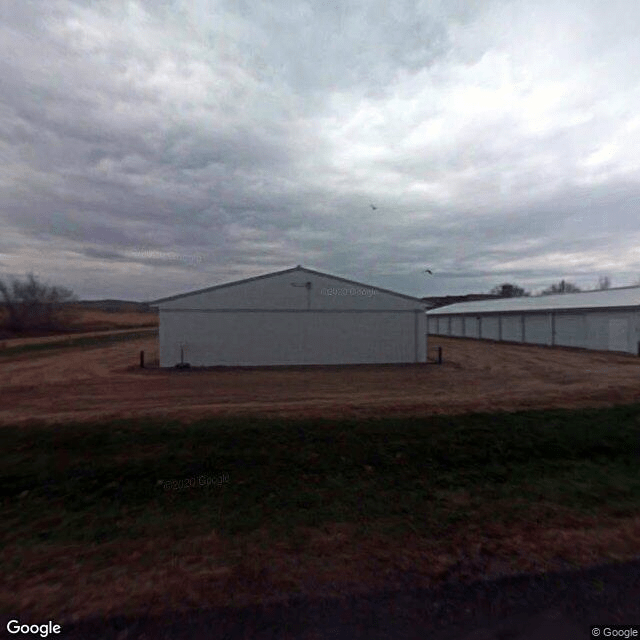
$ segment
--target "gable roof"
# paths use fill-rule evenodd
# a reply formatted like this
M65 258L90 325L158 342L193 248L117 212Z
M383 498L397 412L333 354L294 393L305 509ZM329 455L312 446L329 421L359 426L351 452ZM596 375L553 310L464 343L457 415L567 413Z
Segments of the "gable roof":
M455 295L435 297L424 297L421 299L433 309L449 305L466 302L470 302L499 299L505 299L501 296L492 294L465 294L461 295Z
M172 301L194 295L205 293L254 281L279 276L288 273L301 272L328 278L351 285L367 288L376 291L416 302L424 306L425 302L419 298L400 293L390 290L339 277L334 275L313 270L298 265L295 267L279 271L222 284L168 297L163 298L148 302L149 305L156 306L161 303Z
M428 311L428 315L505 312L566 310L571 309L597 309L635 307L640 307L640 286L634 286L570 293L509 298L452 304Z

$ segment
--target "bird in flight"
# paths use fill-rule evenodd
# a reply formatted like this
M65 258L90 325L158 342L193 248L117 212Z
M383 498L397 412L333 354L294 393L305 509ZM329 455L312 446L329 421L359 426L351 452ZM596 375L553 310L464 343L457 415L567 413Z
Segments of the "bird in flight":
M428 269L426 269L425 272L430 274L433 275L432 271Z
M377 207L372 204L370 205L372 209L373 210L377 210Z

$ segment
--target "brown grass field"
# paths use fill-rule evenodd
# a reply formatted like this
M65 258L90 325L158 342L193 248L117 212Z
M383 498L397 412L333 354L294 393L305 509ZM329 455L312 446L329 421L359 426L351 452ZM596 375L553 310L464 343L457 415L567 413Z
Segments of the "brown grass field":
M189 420L208 415L247 414L291 416L378 416L385 413L421 415L544 408L601 406L637 401L640 397L640 358L628 355L499 343L431 336L430 352L442 345L444 364L308 367L182 371L139 368L139 352L144 349L147 362L157 358L157 338L152 337L106 346L63 349L3 356L0 366L0 423L78 421L139 416L158 416Z
M148 313L135 311L123 312L111 312L94 309L80 308L72 309L67 326L68 333L84 333L95 332L142 326L158 325L158 315L154 313ZM35 340L40 338L17 336L5 339L13 345L19 344L13 340ZM0 308L0 328L6 320L6 311ZM45 335L41 337L53 337Z
M139 326L151 324L158 324L158 314L133 311L127 312L110 312L97 310L83 309L79 309L73 323L74 328L80 328L84 331L95 331L113 329L124 326Z
M138 368L139 350L145 350L148 361L157 356L157 338L153 337L109 345L4 355L0 360L0 425L83 421L146 416L169 417L187 421L211 415L362 417L388 415L421 415L546 408L596 407L636 401L640 398L640 358L625 355L496 343L430 336L430 351L443 347L444 364L183 371ZM274 601L287 592L336 594L394 585L395 574L419 573L424 584L450 579L498 576L517 571L559 568L554 558L568 558L577 564L591 564L612 553L623 559L637 555L640 542L639 517L603 520L560 513L544 523L531 522L504 528L461 531L449 539L432 540L410 535L392 544L383 537L357 538L352 525L338 523L311 530L303 547L273 545L258 532L245 541L244 554L236 564L220 564L231 543L213 531L208 535L191 535L182 540L152 538L103 544L35 548L22 558L20 567L6 576L5 608L67 619L145 610L158 612L183 606L206 606ZM464 503L473 497L462 492L454 498Z

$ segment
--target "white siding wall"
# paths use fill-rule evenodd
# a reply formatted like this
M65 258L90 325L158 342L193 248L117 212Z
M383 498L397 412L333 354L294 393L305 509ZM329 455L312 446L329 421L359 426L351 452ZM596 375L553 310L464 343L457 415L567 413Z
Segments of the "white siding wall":
M502 316L502 340L507 341L522 342L522 316L514 314L512 315L506 315Z
M160 366L171 367L180 361L180 342L184 343L185 361L194 366L210 366L215 365L238 366L303 364L338 364L422 362L426 361L426 318L422 312L296 312L256 312L172 311L160 310Z
M411 310L416 308L416 301L366 286L353 285L330 277L302 271L293 271L287 273L259 278L245 282L234 283L207 291L187 295L162 303L162 309L266 309L271 310L294 309L326 309L345 310L360 309ZM304 285L308 282L312 285L308 291Z
M550 313L537 313L535 314L525 314L525 342L533 344L552 345L552 325Z
M483 339L500 340L499 323L502 322L502 341L522 342L522 317L525 322L525 342L530 344L553 345L552 316L555 316L555 345L586 348L596 350L625 352L637 355L640 338L640 311L608 310L603 309L584 312L558 312L542 311L525 314L481 315L480 333L476 333L478 328L477 316L433 316L428 319L434 322L434 333L441 335L449 335L450 322L452 329L451 335L473 337L479 337ZM465 333L462 332L463 317Z
M495 340L499 340L499 320L498 316L482 316L481 326L482 338Z
M428 333L436 335L439 333L438 328L438 322L439 318L436 316L432 316L434 317L429 317L427 318L428 326Z

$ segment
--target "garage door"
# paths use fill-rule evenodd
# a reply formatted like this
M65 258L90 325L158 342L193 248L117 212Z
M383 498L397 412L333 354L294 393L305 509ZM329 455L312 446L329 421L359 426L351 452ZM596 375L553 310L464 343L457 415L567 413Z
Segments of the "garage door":
M522 342L522 317L518 315L506 315L502 317L502 340L507 341Z
M534 314L530 315L525 315L525 341L528 343L550 345L552 330L550 316L546 314Z
M465 336L468 337L477 338L481 335L479 334L480 326L479 317L471 316L466 316L464 320L465 322Z
M555 344L559 346L582 347L586 347L586 326L584 314L557 314L555 322L556 335L555 338Z
M460 337L464 335L464 330L463 317L459 316L455 316L451 318L451 335Z
M483 338L497 340L499 339L499 318L496 316L483 316L481 322L481 337Z
M613 318L609 320L609 350L618 351L628 351L629 347L629 328L627 319Z

